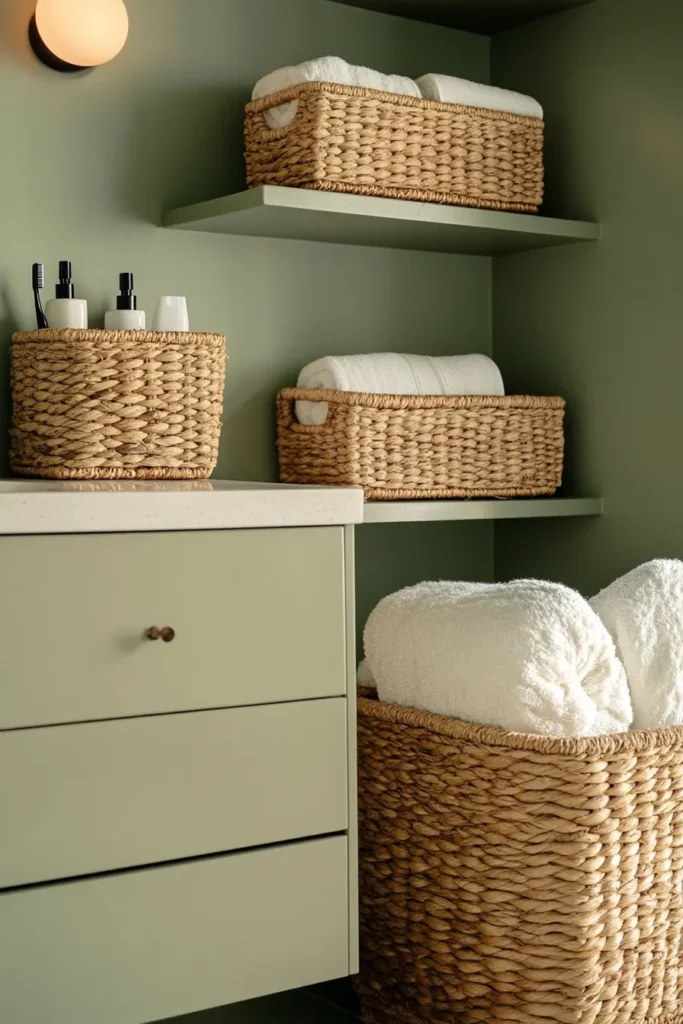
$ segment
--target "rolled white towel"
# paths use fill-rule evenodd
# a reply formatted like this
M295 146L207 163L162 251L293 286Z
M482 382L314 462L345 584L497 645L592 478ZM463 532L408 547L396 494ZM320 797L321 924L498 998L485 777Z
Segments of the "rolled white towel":
M356 678L358 687L365 687L376 690L376 684L368 665L367 659L363 659L359 664L357 668L357 674Z
M454 104L499 111L518 115L543 119L543 108L534 98L520 93L451 76L430 73L418 78L417 82L423 98Z
M580 594L559 584L533 580L520 580L507 584L482 584L458 582L426 582L393 594L381 601L369 617L364 634L367 667L377 684L379 699L514 731L561 737L587 736L626 731L631 726L632 712L626 675L608 631Z
M299 374L298 387L399 395L501 395L505 393L501 374L495 362L483 354L437 357L391 353L376 353L337 357L324 357L305 366ZM296 402L296 417L301 424L322 425L328 416L328 402L300 401Z
M302 83L315 81L362 87L420 98L421 94L417 83L407 77L395 75L386 75L366 67L352 65L338 57L328 56L279 69L261 78L254 87L251 99L256 100ZM265 119L269 128L281 128L291 123L296 115L298 101L294 100L265 111Z
M683 562L677 560L657 559L641 565L617 580L591 599L590 603L613 637L619 655L625 666L632 697L635 728L653 728L683 724Z

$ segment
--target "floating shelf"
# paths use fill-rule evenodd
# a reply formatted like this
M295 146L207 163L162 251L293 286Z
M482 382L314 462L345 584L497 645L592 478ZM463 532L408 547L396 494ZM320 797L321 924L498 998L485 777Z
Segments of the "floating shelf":
M223 234L288 239L402 249L481 255L494 255L597 240L600 236L600 225L593 223L452 206L267 185L221 198L169 211L162 220L165 227Z
M587 516L597 516L603 514L603 498L546 498L528 499L396 501L365 502L363 523L392 523L405 522L495 520Z
M518 24L589 3L594 0L338 0L348 5L486 34L491 34Z

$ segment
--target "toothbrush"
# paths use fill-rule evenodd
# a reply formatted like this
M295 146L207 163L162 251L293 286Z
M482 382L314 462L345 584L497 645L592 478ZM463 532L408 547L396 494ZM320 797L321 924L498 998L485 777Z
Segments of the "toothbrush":
M34 295L35 309L38 329L44 329L48 327L48 323L42 307L40 292L44 286L44 265L40 263L34 263L32 267L32 284Z

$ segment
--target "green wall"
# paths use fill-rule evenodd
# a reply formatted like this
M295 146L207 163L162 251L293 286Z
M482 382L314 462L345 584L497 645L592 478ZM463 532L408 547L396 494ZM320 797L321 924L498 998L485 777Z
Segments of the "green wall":
M150 314L158 293L187 294L193 327L226 333L229 353L223 438L217 477L271 480L275 474L273 395L279 387L294 383L300 366L317 356L378 349L442 353L491 350L489 259L172 232L158 228L162 209L214 197L245 187L242 154L243 107L257 78L273 68L330 52L386 71L416 75L433 68L487 80L489 68L489 39L316 0L127 0L131 31L124 51L110 64L82 77L59 76L35 62L24 38L33 0L0 0L0 111L4 143L0 171L0 456L0 471L6 467L8 341L12 331L34 326L30 288L30 263L44 261L51 289L58 259L71 258L79 295L89 300L92 326L99 326L116 290L118 271L133 270L141 305ZM440 532L431 526L369 527L359 538L359 613L363 619L375 599L394 586L425 577L438 561L443 574L492 577L492 530L490 524Z
M656 556L683 557L683 475L679 469L683 414L680 387L683 371L681 291L683 112L680 41L683 37L683 5L670 0L599 0L595 3L493 38L492 75L494 82L537 95L546 110L547 212L602 221L604 236L599 243L494 260L494 350L509 386L564 395L568 401L567 489L578 493L605 495L605 517L594 521L508 523L495 526L495 561L498 578L535 574L561 580L590 593L640 562Z

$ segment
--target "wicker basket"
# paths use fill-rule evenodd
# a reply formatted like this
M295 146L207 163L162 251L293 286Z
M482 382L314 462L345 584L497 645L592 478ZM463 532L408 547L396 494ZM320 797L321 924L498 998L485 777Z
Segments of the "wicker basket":
M444 103L356 87L317 82L301 84L246 105L245 143L248 187L270 184L505 210L536 212L543 199L543 121L536 118ZM263 113L269 108L297 99L296 119L286 127L269 130Z
M13 401L11 468L15 474L64 479L171 479L208 477L216 464L222 414L225 365L225 338L217 334L84 330L43 330L14 334L11 349L11 374Z
M398 500L428 498L510 497L552 495L561 484L564 444L563 421L565 401L561 398L526 396L399 396L288 388L278 395L278 439L280 479L286 483L363 486L367 500ZM294 417L295 400L327 401L328 417L322 426L300 425Z
M510 733L363 698L359 700L359 741L361 972L358 983L366 1024L655 1024L680 1024L683 1020L683 728L634 732L598 738L566 740Z

